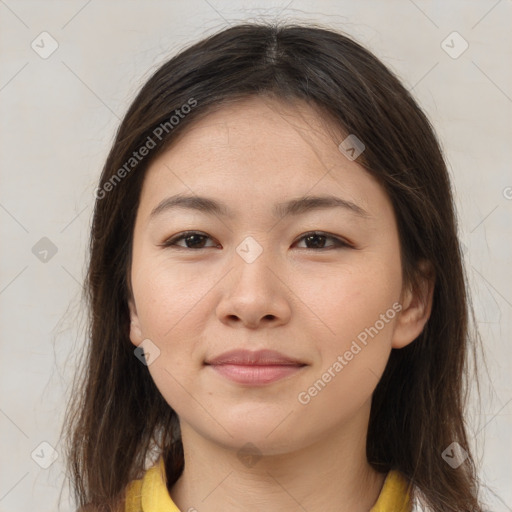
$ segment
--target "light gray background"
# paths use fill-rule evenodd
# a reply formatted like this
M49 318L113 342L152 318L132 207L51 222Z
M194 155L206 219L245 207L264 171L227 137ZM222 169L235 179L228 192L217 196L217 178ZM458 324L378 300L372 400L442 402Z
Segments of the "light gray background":
M512 0L450 1L397 0L393 1L256 1L200 0L172 1L44 1L0 0L0 115L1 139L0 238L1 242L0 287L1 356L0 363L0 512L22 511L55 512L63 480L63 454L46 470L37 465L51 462L51 446L60 453L59 431L80 337L80 295L95 185L118 123L140 86L155 68L185 44L241 20L279 19L317 21L353 35L399 74L429 115L442 141L454 183L460 227L477 320L489 366L490 379L483 372L482 410L471 415L468 431L482 465L481 477L497 496L488 495L490 511L512 511L512 457L511 314L512 305L510 224L512 219L511 131L512 107L511 67L512 57ZM31 248L45 236L57 247L57 254L46 253ZM49 36L39 36L45 30L58 44L56 51L45 59L39 55L52 48ZM60 511L74 510L64 486ZM464 44L453 31L457 31L470 46L456 59Z

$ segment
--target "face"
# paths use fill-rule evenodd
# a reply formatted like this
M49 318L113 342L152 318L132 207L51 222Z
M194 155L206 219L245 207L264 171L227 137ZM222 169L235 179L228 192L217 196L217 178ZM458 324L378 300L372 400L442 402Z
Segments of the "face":
M191 126L175 145L151 164L145 177L134 230L132 268L131 339L134 345L144 344L149 361L148 370L167 403L177 412L182 426L224 446L239 447L250 441L266 453L283 453L305 446L341 429L363 413L367 415L372 394L385 367L392 347L399 348L414 339L424 324L411 322L413 302L404 290L397 228L391 202L379 184L359 165L342 154L333 138L328 135L319 115L305 105L289 106L256 97L214 112ZM299 364L274 360L260 361L263 365L205 364L235 348L248 351L272 350ZM212 200L176 204L175 195ZM304 198L325 198L314 202Z

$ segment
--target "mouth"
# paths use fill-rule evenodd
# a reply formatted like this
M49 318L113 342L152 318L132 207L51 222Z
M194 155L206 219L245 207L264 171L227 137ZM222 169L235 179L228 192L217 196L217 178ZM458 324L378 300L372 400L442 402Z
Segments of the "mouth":
M205 364L215 365L222 364L249 365L260 365L264 366L275 365L304 365L304 362L294 357L283 354L274 350L263 349L255 351L251 351L244 349L235 349L221 354L211 359L206 359Z
M236 383L256 386L261 385L269 384L293 375L297 373L308 365L290 364L268 364L264 365L256 364L227 364L215 364L209 365L215 372L228 379Z
M295 375L308 365L296 358L282 354L272 350L261 350L254 352L246 350L233 350L222 354L212 359L205 361L205 365L211 367L216 373L225 378L239 384L243 384L253 386L266 385Z

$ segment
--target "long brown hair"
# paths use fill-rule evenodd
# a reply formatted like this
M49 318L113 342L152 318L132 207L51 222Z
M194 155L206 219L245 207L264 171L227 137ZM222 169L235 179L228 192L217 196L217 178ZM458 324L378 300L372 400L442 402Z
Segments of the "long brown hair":
M404 349L393 349L384 373L373 394L367 441L367 459L377 471L399 470L413 485L426 504L436 511L482 511L478 501L478 480L465 429L465 410L469 352L472 342L468 327L468 299L450 183L444 159L430 122L401 82L377 58L353 40L333 30L316 25L261 23L235 25L186 48L159 68L140 90L122 121L104 167L97 192L90 243L90 259L85 290L90 312L86 361L68 409L64 430L67 439L69 472L78 506L93 505L99 510L115 510L129 481L142 475L150 453L164 455L169 488L179 478L184 464L178 417L159 392L146 368L135 356L129 337L130 264L133 230L142 183L148 165L194 121L223 105L253 95L270 95L283 101L305 101L330 117L346 134L355 134L367 147L357 162L380 181L393 203L399 231L404 279L414 285L420 273L419 261L430 261L436 277L431 316L422 334ZM469 453L465 462L456 469L447 464L440 454L455 441ZM148 155L135 160L134 153L151 144Z

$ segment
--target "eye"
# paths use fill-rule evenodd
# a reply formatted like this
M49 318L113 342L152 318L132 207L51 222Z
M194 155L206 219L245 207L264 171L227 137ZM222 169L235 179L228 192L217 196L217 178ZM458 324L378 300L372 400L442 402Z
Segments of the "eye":
M161 244L161 246L166 247L176 247L186 249L201 249L205 248L204 243L205 239L211 238L209 236L203 233L194 231L189 231L180 234L168 240ZM184 239L185 246L176 244L176 243Z
M322 232L311 232L301 236L300 240L304 240L307 245L312 245L309 247L304 247L307 249L320 249L329 250L344 247L352 247L349 243L339 238L329 234ZM334 244L324 248L325 243L327 239L334 241Z
M160 244L163 247L171 247L187 249L202 249L210 247L218 247L218 245L205 246L205 241L212 238L205 233L194 231L189 231L177 235ZM328 250L345 247L348 248L353 246L342 239L323 232L310 232L300 237L299 241L304 240L307 246L306 249ZM329 246L325 247L326 239L335 242ZM183 241L184 245L177 243Z

